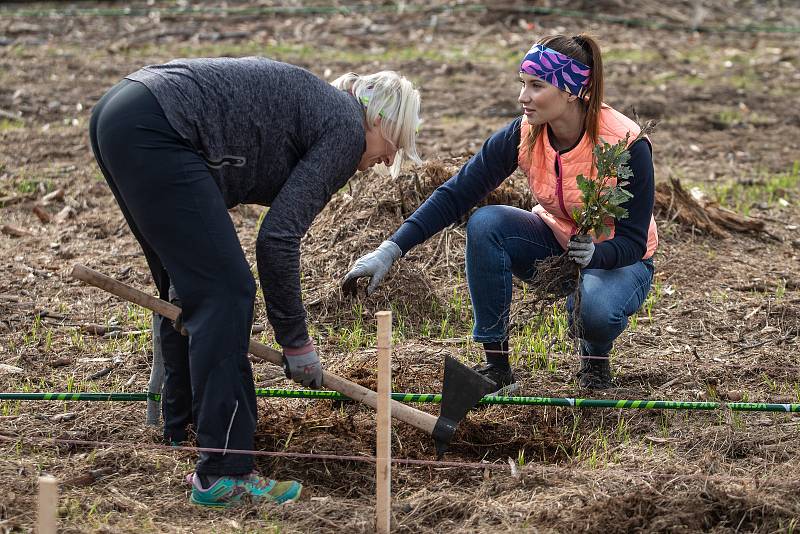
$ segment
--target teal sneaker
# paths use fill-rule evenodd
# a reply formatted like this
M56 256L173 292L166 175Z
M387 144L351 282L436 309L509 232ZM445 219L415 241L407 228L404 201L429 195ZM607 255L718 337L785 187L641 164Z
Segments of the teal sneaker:
M256 473L242 477L224 476L218 479L208 488L203 488L199 476L195 474L187 476L187 483L191 479L192 490L190 500L194 504L218 508L227 508L237 505L245 498L260 502L260 501L281 504L298 501L302 490L302 485L295 481L278 481L263 477Z

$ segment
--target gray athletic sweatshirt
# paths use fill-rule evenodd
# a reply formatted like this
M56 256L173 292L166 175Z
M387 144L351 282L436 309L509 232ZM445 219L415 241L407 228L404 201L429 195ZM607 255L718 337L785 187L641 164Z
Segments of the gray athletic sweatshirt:
M354 173L366 146L363 108L352 95L337 89L302 68L263 58L178 59L163 65L148 66L126 77L144 84L155 96L173 127L205 160L229 208L241 203L252 203L270 206L259 230L256 247L257 264L269 319L279 345L290 347L302 346L308 339L305 310L302 303L300 283L300 241L319 212Z

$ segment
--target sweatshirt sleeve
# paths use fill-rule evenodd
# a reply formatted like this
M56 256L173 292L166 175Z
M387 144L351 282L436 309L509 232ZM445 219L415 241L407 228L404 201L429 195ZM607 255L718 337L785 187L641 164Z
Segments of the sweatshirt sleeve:
M629 165L633 174L628 185L623 187L634 196L620 206L628 210L628 217L615 221L615 233L613 238L596 244L594 255L587 268L602 269L615 269L631 265L642 259L647 250L648 232L654 206L655 187L651 145L645 138L631 144Z
M479 151L452 177L436 189L432 194L400 227L389 239L398 245L404 254L457 220L499 186L517 167L521 117L496 132L487 139Z
M318 140L298 163L268 209L259 230L256 246L256 258L261 285L264 295L268 318L274 330L276 340L282 347L298 347L307 342L309 336L306 324L306 312L302 302L300 278L300 243L315 218L322 210L335 192L345 184L355 171L363 149L363 133L359 134L362 142L354 141L353 134L341 135L330 134Z

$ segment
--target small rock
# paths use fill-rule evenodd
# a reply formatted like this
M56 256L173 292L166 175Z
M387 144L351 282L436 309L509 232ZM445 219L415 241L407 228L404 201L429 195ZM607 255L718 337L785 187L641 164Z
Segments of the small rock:
M724 392L724 397L728 400L732 402L738 402L742 400L743 396L743 395L740 391L736 391L732 390L725 393Z
M440 67L436 69L436 73L440 75L448 75L452 73L453 69L450 64L444 63L440 66Z
M71 359L67 357L61 357L51 362L51 367L56 368L66 366L72 363Z
M51 421L58 422L64 422L69 421L76 418L77 414L73 412L67 412L63 413L56 414L50 417Z
M107 194L110 190L107 184L104 182L96 181L88 188L87 192L93 196L99 196Z
M31 209L37 217L42 223L46 223L50 222L51 218L50 214L40 206L35 206Z

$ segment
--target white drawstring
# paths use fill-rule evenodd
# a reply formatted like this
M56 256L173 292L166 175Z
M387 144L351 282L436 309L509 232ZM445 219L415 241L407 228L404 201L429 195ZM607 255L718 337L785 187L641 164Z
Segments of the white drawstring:
M226 435L225 446L224 444L222 455L224 456L226 453L228 445L229 437L232 426L236 413L238 409L238 400L236 400L235 407L227 429Z

